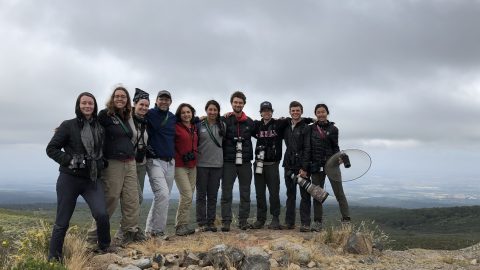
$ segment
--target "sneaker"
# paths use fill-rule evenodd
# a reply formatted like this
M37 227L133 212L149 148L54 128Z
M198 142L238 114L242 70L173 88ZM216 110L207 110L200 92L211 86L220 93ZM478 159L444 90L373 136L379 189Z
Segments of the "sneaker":
M196 233L195 232L195 230L190 228L186 225L178 225L176 229L176 233L174 233L178 236L184 236L188 235Z
M280 224L278 216L274 216L272 219L271 223L268 226L269 229L274 230L280 230L282 229Z
M229 232L230 230L230 223L224 223L221 228L221 231L224 232Z
M258 220L254 222L251 227L253 228L251 229L262 229L264 227L265 221L262 221Z
M311 231L310 226L306 225L301 225L300 229L298 230L301 232L309 232Z
M311 227L311 231L314 232L319 232L321 231L323 227L321 222L317 221L315 221L312 225Z

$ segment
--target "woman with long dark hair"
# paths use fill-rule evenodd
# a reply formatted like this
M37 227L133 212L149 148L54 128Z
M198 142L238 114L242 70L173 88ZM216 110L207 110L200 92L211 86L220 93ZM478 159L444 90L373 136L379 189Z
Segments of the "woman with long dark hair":
M70 220L75 208L78 196L82 196L88 205L97 224L98 247L100 251L105 251L109 248L111 240L109 218L106 207L103 182L99 181L101 171L105 165L102 150L105 133L97 118L97 111L98 107L94 96L90 93L86 92L80 94L76 100L75 109L76 118L64 121L56 130L46 149L47 155L60 165L60 174L58 178L56 187L57 195L57 213L49 248L48 260L61 260L64 240Z
M175 116L176 116L177 121L175 128L175 181L180 194L180 199L176 216L176 235L181 236L191 234L195 232L194 228L189 227L190 213L192 202L193 194L195 190L196 176L196 170L198 146L198 130L194 124L195 110L190 104L183 103L178 106Z
M214 226L216 215L216 207L219 187L223 172L223 138L225 131L225 123L220 120L220 106L218 102L214 100L209 100L205 106L206 118L198 124L199 143L198 148L197 176L196 185L196 218L200 231L209 231L216 232L218 229Z

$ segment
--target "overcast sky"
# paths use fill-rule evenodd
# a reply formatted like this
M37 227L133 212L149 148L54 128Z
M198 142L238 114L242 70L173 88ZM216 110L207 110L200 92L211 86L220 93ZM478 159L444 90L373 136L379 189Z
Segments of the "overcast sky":
M355 185L366 185L375 182L391 185L400 183L423 186L452 186L479 181L480 138L480 1L276 1L30 1L0 0L0 7L0 165L0 185L13 182L26 185L42 181L56 183L57 165L45 155L45 148L55 129L65 119L74 118L74 101L80 92L92 91L102 108L115 85L122 82L133 94L135 86L144 89L154 97L160 89L169 89L173 96L172 111L180 102L189 102L202 114L205 101L214 98L222 104L222 111L230 111L229 96L234 90L243 90L247 96L246 112L253 118L259 118L259 103L265 100L273 102L274 116L287 116L289 102L296 99L304 105L304 116L312 117L315 104L326 103L331 109L330 119L340 128L340 148L359 148L369 152L373 160L372 170ZM480 195L479 187L470 189L472 194Z

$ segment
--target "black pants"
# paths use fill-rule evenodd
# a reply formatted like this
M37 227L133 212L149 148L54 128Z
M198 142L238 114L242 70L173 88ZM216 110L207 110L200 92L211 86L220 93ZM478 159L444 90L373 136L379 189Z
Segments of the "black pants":
M285 169L285 183L287 191L286 211L285 222L287 225L291 225L295 224L295 220L296 214L295 209L295 205L297 189L296 190L297 184L296 179L291 178L292 171L288 169ZM300 214L301 224L309 226L311 222L310 211L311 213L311 197L309 193L304 189L300 187L300 193L301 197L300 206ZM298 174L298 170L294 172Z
M269 192L270 214L273 216L279 216L280 212L280 202L279 195L280 187L279 166L279 162L275 162L274 164L268 165L264 165L262 174L255 173L254 176L256 194L257 208L257 220L265 222L267 214L266 187ZM254 172L256 168L256 162L254 165Z
M197 167L196 194L196 219L199 226L203 226L208 224L213 225L215 221L216 215L216 206L219 187L220 183L223 173L223 168L205 167Z
M104 190L102 182L98 181L94 182L88 179L74 176L60 172L56 185L57 199L57 211L55 223L53 227L52 235L49 248L49 259L54 259L61 260L64 240L69 224L75 208L78 196L81 195L86 201L97 224L97 231L99 248L105 248L109 246L111 241L110 234L110 228L109 217L106 208Z
M232 220L232 212L231 208L232 204L232 193L235 180L238 176L239 181L240 201L239 213L238 217L239 223L247 222L250 212L250 189L252 177L252 163L243 161L245 162L241 165L236 165L232 162L224 162L223 172L222 187L221 201L222 223L226 224L230 224Z
M342 218L346 218L349 217L349 208L347 200L345 194L343 190L343 186L341 181L329 179L332 189L337 200L338 201ZM314 207L314 221L322 222L323 208L322 204L315 200L314 201L313 205ZM323 171L321 172L312 174L312 184L320 185L323 189L324 187L326 174Z

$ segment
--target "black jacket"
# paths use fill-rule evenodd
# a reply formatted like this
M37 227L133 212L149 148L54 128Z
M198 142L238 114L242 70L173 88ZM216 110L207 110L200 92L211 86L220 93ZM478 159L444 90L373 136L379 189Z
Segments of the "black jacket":
M225 162L234 162L236 153L236 145L237 141L235 138L242 137L242 160L245 162L250 162L253 158L253 148L251 138L254 133L254 123L252 119L248 117L245 121L239 122L234 114L233 114L228 117L222 119L226 124L226 132L224 137L223 146L223 157Z
M87 154L81 139L81 130L83 127L83 119L79 118L76 118L64 121L57 129L51 140L46 147L46 154L55 161L60 164L59 171L68 174L85 178L90 178L89 170L88 169L90 161L86 160L87 168L81 169L70 169L69 166L74 154L85 155ZM96 121L94 121L91 127L100 129L101 141L95 147L101 148L103 145L105 132L101 125ZM101 169L105 168L103 160L98 160L97 162L98 174L98 178L100 176Z
M108 116L106 108L98 113L98 120L105 130L105 134L104 155L107 159L124 160L131 159L135 157L134 145L131 140L133 133L131 128L127 121L123 120L124 127L120 124L121 123L112 117L114 116Z
M319 123L317 122L313 124L308 126L308 130L309 142L308 152L305 154L305 158L304 162L310 166L309 170L312 172L317 172L319 168L324 166L329 158L334 154L340 151L338 143L338 128L334 126L334 122L327 121L326 123Z
M308 144L307 140L309 139L307 120L303 119L295 125L293 129L291 127L291 119L287 117L288 121L288 125L285 129L284 134L284 138L286 146L286 149L283 162L283 167L296 173L298 173L299 169L307 170L307 164L303 164L306 159L304 156L304 152L309 152L308 148Z
M274 162L282 160L282 144L283 134L285 129L289 123L289 119L272 119L265 125L263 120L258 121L254 121L254 131L253 135L257 140L255 154L258 155L259 153L259 146L264 146L265 151L265 155L264 162Z

